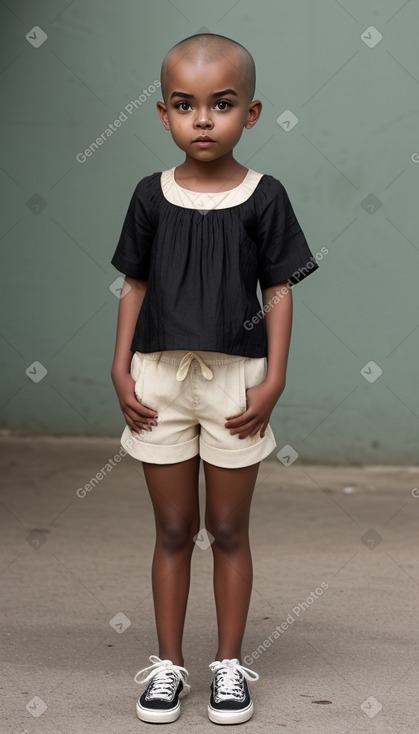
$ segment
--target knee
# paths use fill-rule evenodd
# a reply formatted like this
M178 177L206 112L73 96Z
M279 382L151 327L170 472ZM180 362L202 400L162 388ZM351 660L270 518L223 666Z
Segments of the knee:
M213 544L213 549L217 549L225 553L231 554L236 552L243 547L243 544L246 539L233 523L226 522L220 522L213 527L212 534L214 538Z
M159 544L163 547L166 552L175 553L183 551L189 548L192 550L194 545L194 537L199 530L199 525L193 526L189 524L175 522L165 523L159 530L157 537Z

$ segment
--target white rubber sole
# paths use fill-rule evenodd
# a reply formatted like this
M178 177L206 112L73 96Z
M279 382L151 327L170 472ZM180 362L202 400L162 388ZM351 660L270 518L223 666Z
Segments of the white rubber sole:
M176 707L162 711L143 708L137 701L136 708L137 715L140 720L153 723L169 723L177 720L180 714L180 706L179 701Z
M137 699L136 708L137 717L143 721L153 723L170 723L176 721L180 715L180 698L186 696L189 691L182 690L179 696L177 705L171 709L163 710L155 710L142 707Z
M210 720L214 723L226 725L231 724L243 723L252 717L254 709L252 701L245 709L238 711L221 711L213 709L209 704L208 707L208 715Z

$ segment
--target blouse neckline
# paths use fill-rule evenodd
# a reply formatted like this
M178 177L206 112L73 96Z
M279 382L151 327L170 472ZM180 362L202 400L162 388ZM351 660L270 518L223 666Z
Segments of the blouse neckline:
M264 175L249 168L245 177L239 185L228 191L216 192L196 192L182 187L175 181L174 174L176 166L160 173L160 191L166 203L187 210L223 211L241 206L247 202L252 198Z

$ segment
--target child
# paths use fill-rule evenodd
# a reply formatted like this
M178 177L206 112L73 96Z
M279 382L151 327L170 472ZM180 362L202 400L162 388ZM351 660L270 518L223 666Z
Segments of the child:
M203 33L179 41L165 56L161 71L162 101L156 104L162 123L186 158L180 166L145 176L134 189L112 264L126 276L120 301L112 378L126 423L121 442L129 454L141 461L155 516L156 538L152 568L152 586L160 656L150 655L152 665L136 674L136 682L148 684L137 703L137 715L143 721L159 723L175 721L180 713L179 697L190 690L181 646L189 590L191 557L200 528L198 484L200 461L202 457L206 486L205 531L198 542L211 544L214 564L214 587L219 645L210 667L213 674L208 709L209 720L223 725L246 722L254 712L246 680L257 680L259 674L241 665L241 650L252 587L252 561L248 534L250 505L260 463L277 445L268 419L285 386L292 317L291 287L318 268L294 213L285 188L279 180L240 165L232 155L244 129L250 130L259 118L263 104L254 99L255 73L253 58L243 46L225 36ZM255 294L259 280L265 308Z

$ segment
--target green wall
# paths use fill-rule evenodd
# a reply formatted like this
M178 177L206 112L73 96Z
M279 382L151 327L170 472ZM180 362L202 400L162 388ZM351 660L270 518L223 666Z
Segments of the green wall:
M161 97L159 88L153 89L165 51L181 39L205 29L234 38L248 48L257 63L256 97L264 103L261 119L251 131L245 131L234 155L244 165L279 178L285 186L313 253L328 248L317 272L294 288L294 320L286 388L270 418L279 449L288 444L298 452L300 462L341 463L417 463L419 426L418 362L419 358L418 289L419 65L417 36L419 4L400 0L371 1L291 0L195 3L188 0L144 2L105 0L8 1L0 4L1 49L2 147L0 170L2 210L1 231L1 427L7 430L65 435L119 436L124 422L110 378L118 302L110 287L120 275L110 264L131 194L141 177L179 164L185 160L160 122L155 104ZM123 111L127 117L95 153L81 163L76 159ZM276 120L289 109L299 120L287 133ZM36 383L26 372L41 376L32 363L39 362L48 372ZM126 110L148 88L137 109ZM37 48L41 35L38 26L48 37Z

